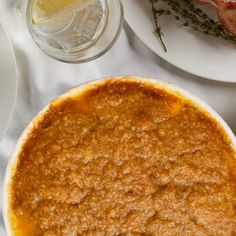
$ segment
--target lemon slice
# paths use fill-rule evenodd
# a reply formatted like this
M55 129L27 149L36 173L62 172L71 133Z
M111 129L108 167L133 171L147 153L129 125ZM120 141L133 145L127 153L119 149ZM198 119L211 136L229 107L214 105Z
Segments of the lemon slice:
M44 22L59 16L62 14L66 14L69 11L76 11L79 9L85 8L86 7L94 1L92 0L34 0L32 1L31 14L33 24L35 24L44 23Z

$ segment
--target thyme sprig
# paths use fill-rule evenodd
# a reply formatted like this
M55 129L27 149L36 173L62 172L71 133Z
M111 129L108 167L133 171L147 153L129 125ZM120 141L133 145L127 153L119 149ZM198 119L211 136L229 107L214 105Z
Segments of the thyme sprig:
M202 10L194 5L192 0L149 0L152 4L152 10L154 18L156 23L155 30L160 32L161 36L163 35L161 28L158 24L158 20L160 16L165 15L170 15L174 17L179 23L188 28L202 33L216 37L219 37L225 40L231 44L236 45L236 37L224 28L219 22L212 19ZM158 9L158 1L161 1L167 4L168 7L164 9ZM165 44L163 47L166 52ZM158 37L162 40L162 38Z
M158 2L158 0L149 0L151 3L152 7L152 11L154 18L155 28L155 32L159 38L160 41L162 45L165 52L167 52L167 49L163 40L162 35L163 37L163 33L161 29L161 28L158 23L158 19L161 15L165 13L165 10L157 10L156 6L154 6L156 5L154 4Z

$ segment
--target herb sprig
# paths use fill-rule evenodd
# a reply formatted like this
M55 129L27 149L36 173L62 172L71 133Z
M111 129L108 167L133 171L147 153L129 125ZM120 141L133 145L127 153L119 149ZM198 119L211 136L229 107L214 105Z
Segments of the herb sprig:
M167 50L162 38L163 34L162 30L158 23L158 19L163 15L170 15L174 17L180 24L193 30L209 35L216 37L219 37L225 40L231 44L236 45L236 37L225 29L219 22L212 19L205 13L199 8L194 5L192 0L149 0L152 5L152 10L154 18L155 24L155 30L163 46L165 53ZM158 5L161 1L167 4L168 8L159 9Z
M157 10L156 5L155 7L155 3L159 2L158 1L158 0L148 0L151 2L152 8L152 12L154 17L155 27L155 32L159 38L160 41L162 45L165 52L167 52L167 49L163 40L162 36L164 35L161 29L161 28L158 23L158 19L164 12L165 14L165 10Z

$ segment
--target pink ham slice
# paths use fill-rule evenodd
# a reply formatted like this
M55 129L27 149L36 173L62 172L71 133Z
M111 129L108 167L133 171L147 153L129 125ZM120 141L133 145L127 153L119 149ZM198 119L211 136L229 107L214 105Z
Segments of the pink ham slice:
M211 5L215 7L217 6L216 0L199 0L199 2L206 3Z
M218 13L219 19L222 25L230 32L234 35L236 36L236 0L199 0L200 2L209 4L216 8L216 9Z
M236 1L234 0L218 0L217 7L219 17L220 21L224 27L234 35L236 36Z

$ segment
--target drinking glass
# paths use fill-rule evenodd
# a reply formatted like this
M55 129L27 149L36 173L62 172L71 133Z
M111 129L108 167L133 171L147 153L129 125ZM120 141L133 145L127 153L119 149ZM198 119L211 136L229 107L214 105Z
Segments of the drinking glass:
M98 58L109 50L117 40L121 30L123 21L123 8L120 0L84 0L88 1L85 7L80 7L76 8L76 5L72 8L62 13L45 20L41 22L35 23L33 17L33 4L38 0L21 0L25 2L21 6L21 15L23 15L24 20L31 35L36 44L49 56L60 61L71 63L80 63L89 61Z

